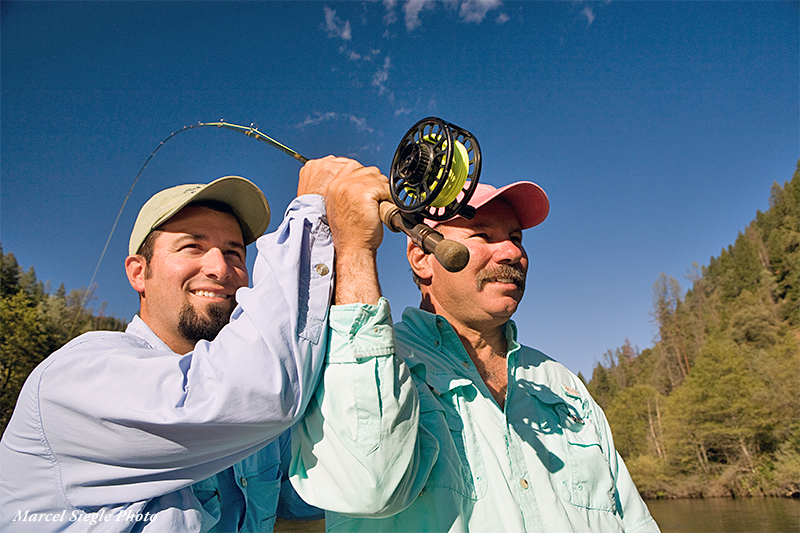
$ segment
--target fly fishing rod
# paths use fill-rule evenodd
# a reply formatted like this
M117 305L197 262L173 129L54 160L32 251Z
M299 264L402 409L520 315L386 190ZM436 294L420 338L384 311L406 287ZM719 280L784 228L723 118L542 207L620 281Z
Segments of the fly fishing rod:
M471 219L476 211L467 204L477 186L481 168L481 156L478 142L470 132L435 117L430 117L417 122L404 136L395 153L390 172L390 186L392 202L380 202L380 215L383 222L392 232L404 232L424 253L432 253L447 271L456 272L462 270L469 262L469 252L464 245L443 238L441 234L424 223L425 219L444 221L458 215ZM268 144L305 164L308 159L262 132L252 125L244 126L221 121L217 122L202 122L187 126L169 135L155 148L139 170L120 208L80 306L83 310L100 266L125 206L142 173L159 149L173 137L185 131L200 127L219 127L233 130ZM79 311L70 331L70 336L80 316Z

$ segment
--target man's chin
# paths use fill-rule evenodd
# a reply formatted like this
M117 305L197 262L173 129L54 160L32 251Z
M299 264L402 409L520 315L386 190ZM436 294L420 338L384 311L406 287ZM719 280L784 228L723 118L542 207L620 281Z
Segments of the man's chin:
M181 311L179 315L179 329L184 337L194 342L201 340L206 340L211 341L217 336L224 326L228 324L234 307L234 305L211 303L201 308L187 304Z

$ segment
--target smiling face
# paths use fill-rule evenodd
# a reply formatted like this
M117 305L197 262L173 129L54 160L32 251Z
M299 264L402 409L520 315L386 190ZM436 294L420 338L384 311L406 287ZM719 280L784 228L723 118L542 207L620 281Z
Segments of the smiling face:
M439 225L435 228L447 239L462 243L468 248L470 255L469 263L462 271L454 273L448 272L430 255L425 255L415 247L409 247L409 260L414 270L420 278L424 309L444 316L458 329L459 324L475 330L501 326L513 315L524 293L528 261L527 255L522 243L522 231L513 210L504 200L496 199L478 209L476 216L471 220L460 218Z
M235 291L249 282L245 261L245 247L240 226L236 218L232 215L205 207L188 206L159 227L153 245L153 253L149 262L140 255L129 256L125 264L131 286L140 293L140 317L172 350L182 354L192 350L199 339L212 340L228 321L236 305Z

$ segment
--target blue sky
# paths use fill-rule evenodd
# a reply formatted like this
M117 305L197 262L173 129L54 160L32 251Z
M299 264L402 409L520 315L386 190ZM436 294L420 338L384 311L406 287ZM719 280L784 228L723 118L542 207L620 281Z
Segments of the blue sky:
M383 2L1 2L0 7L0 242L26 269L33 266L39 279L71 289L88 286L115 218L139 168L162 139L189 124L222 120L257 127L305 156L346 155L388 172L394 150L407 129L423 117L436 116L471 131L482 146L483 181L497 186L528 179L544 187L552 201L549 219L524 234L531 264L526 295L516 317L522 342L542 350L588 378L595 363L627 339L641 350L651 346L657 333L651 321L652 285L663 271L689 287L685 276L695 262L707 266L768 203L771 184L790 180L800 154L798 1L671 1L536 2L388 0ZM107 301L106 313L130 320L139 304L122 271L129 233L139 207L154 192L179 183L205 182L230 173L247 177L263 188L273 208L272 231L295 192L299 163L266 145L229 130L198 128L177 135L160 149L134 188L97 275L95 309ZM419 301L404 256L404 237L387 232L379 254L380 275L395 318Z

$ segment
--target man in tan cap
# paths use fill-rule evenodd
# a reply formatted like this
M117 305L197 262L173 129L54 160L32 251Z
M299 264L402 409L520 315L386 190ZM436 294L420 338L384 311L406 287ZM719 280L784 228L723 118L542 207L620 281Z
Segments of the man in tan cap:
M389 198L388 180L375 168L364 168L354 160L330 157L308 162L301 171L297 194L276 232L263 236L271 212L262 191L246 179L229 175L207 184L180 185L157 193L143 206L132 231L125 267L130 284L140 296L140 311L124 332L89 332L75 339L41 363L28 378L0 445L0 531L100 530L105 531L270 531L277 515L319 517L321 513L293 496L288 479L291 446L288 429L300 420L314 394L322 369L340 389L312 401L333 411L358 415L340 417L331 428L315 418L299 423L305 436L331 431L354 438L347 446L366 469L393 471L382 479L392 486L365 499L361 510L391 509L395 499L405 497L416 442L417 396L405 366L395 357L388 304L380 297L375 259L382 235L377 203ZM380 450L361 451L355 440L363 423L391 442ZM328 353L328 322L349 332L351 341ZM248 287L245 247L255 241L257 250L252 287ZM374 390L379 410L361 404L363 390ZM367 355L358 351L365 335L376 349ZM311 503L326 505L326 492L321 490ZM364 305L379 309L374 315L363 316Z
M458 216L435 227L446 238L466 245L470 259L463 271L450 272L410 242L406 254L422 297L419 309L407 308L395 329L398 351L410 369L420 400L420 466L413 482L415 487L401 512L377 514L370 518L327 513L327 526L332 531L543 532L654 532L658 530L615 448L606 418L579 378L547 355L517 342L518 325L511 320L523 296L529 260L523 242L523 231L541 223L549 213L549 200L543 189L531 182L517 182L498 189L480 183L468 204L477 210L471 221ZM339 484L345 484L348 468L341 468ZM294 479L302 497L308 494L299 479ZM312 406L305 417L316 417L316 406ZM305 475L313 479L315 466Z

